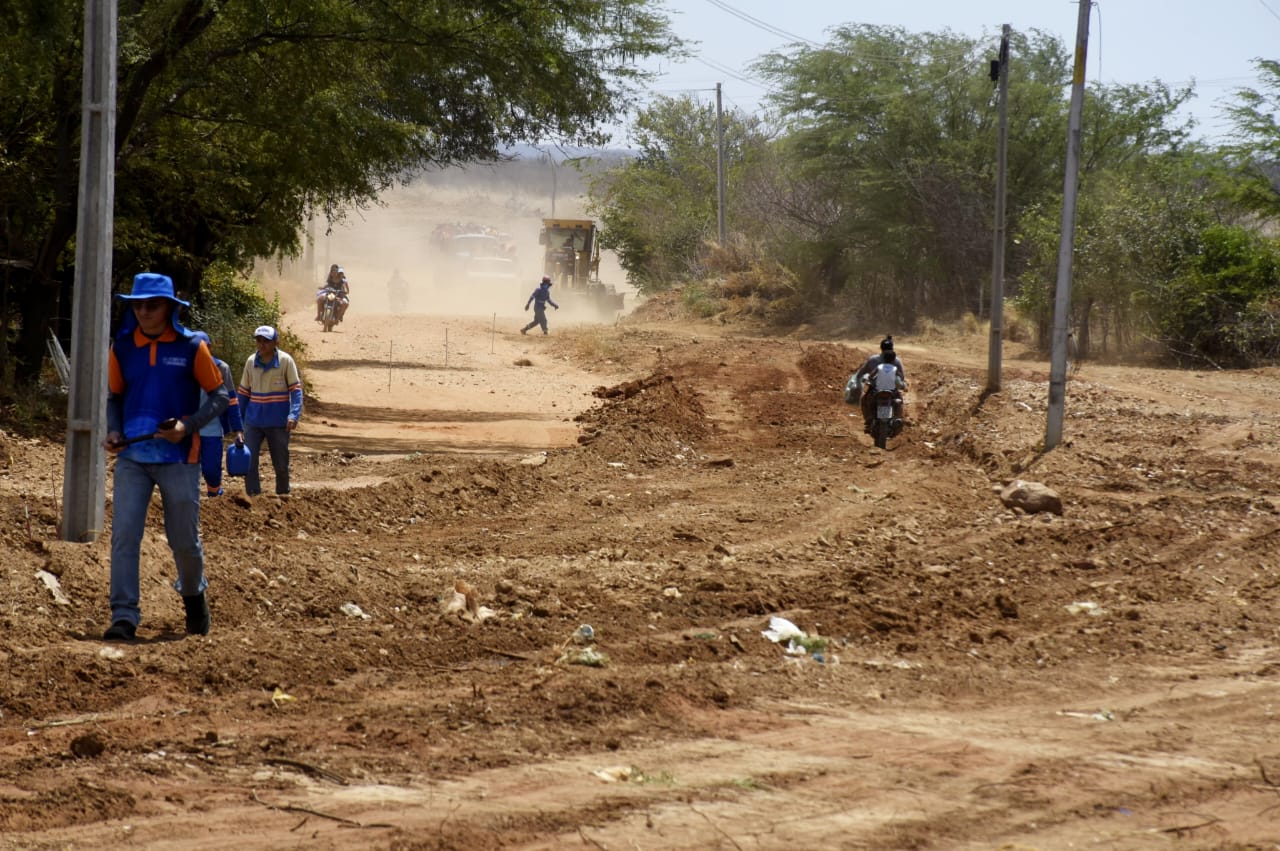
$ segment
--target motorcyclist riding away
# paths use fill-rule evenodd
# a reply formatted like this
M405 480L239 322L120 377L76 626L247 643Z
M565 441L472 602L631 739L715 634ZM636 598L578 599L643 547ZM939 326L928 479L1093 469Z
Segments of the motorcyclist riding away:
M880 354L870 356L849 381L854 397L851 401L861 403L861 408L864 419L864 430L870 434L873 417L872 393L864 392L864 385L882 364L892 365L896 368L899 390L906 390L905 370L901 361L896 355L892 336L890 335L880 342Z
M325 297L328 292L332 291L338 294L337 319L340 323L349 305L349 296L350 288L348 279L342 267L337 264L332 264L323 287L317 291L316 298L317 313L315 318L317 322L321 321Z

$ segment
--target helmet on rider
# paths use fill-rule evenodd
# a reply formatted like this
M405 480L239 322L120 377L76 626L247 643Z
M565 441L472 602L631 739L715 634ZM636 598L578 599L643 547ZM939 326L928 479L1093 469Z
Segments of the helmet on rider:
M541 280L541 284L551 284L552 280L550 276L544 275Z
M880 349L883 354L894 354L894 345L892 336L890 335L880 342Z

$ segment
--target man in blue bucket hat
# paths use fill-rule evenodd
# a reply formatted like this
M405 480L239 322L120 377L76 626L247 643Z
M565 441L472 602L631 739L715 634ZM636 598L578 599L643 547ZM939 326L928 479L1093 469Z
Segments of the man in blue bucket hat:
M177 308L190 306L175 296L172 279L159 273L136 274L131 293L116 296L128 306L111 348L108 363L107 436L103 446L117 458L114 469L110 595L112 623L103 636L108 641L132 641L140 621L140 546L151 496L156 487L160 489L167 539L178 569L175 587L184 600L186 634L207 635L211 619L205 596L204 554L199 533L199 479L200 429L221 414L229 405L229 391L206 343L177 322Z

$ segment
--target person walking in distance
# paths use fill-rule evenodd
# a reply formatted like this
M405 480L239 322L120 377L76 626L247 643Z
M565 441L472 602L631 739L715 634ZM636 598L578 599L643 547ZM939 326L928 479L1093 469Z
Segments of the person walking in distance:
M229 390L205 342L177 322L177 308L190 305L175 296L172 279L157 273L136 274L130 295L116 295L129 306L109 352L106 451L115 456L110 577L111 624L102 638L109 641L133 641L140 620L140 548L152 492L159 487L166 535L177 569L176 589L184 601L186 634L207 635L210 625L202 543L199 533L200 428L217 418L229 405Z
M529 310L531 303L534 310L534 317L532 321L521 328L521 333L525 334L535 326L540 326L544 335L548 334L548 327L545 310L548 303L558 311L558 305L551 299L550 292L552 281L549 276L543 276L539 285L532 293L526 303L525 311Z
M295 362L291 356L278 348L278 331L271 326L263 325L255 330L256 351L245 363L237 393L244 423L244 441L250 452L250 466L245 478L246 494L254 497L261 493L260 468L260 453L263 440L267 443L275 476L275 493L284 497L290 493L289 468L289 448L290 434L297 426L301 415L303 396L301 379Z
M208 498L221 496L225 493L221 486L223 475L223 436L234 432L238 443L243 443L244 437L235 383L229 365L215 356L214 361L223 377L230 401L225 411L200 429L200 463ZM203 331L194 331L193 335L204 342L211 349L210 337ZM206 395L202 389L201 403Z

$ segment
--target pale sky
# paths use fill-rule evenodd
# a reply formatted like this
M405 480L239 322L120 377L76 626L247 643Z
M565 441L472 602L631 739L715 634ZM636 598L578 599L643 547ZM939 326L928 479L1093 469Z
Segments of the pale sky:
M830 28L847 22L899 26L913 32L951 31L960 35L991 40L993 58L998 47L1002 23L1016 30L1038 29L1058 36L1070 51L1076 40L1078 5L1072 0L895 0L888 2L819 0L666 0L675 33L696 44L697 60L657 65L664 75L653 85L653 92L673 96L686 92L713 103L715 83L722 82L725 107L757 112L766 89L748 70L754 59L799 40L824 44ZM1219 102L1237 88L1257 86L1253 58L1280 59L1280 0L1097 0L1092 8L1086 72L1089 82L1134 83L1159 79L1173 87L1194 81L1196 94L1189 111L1198 123L1196 134L1207 139L1220 138L1228 128L1219 111Z

